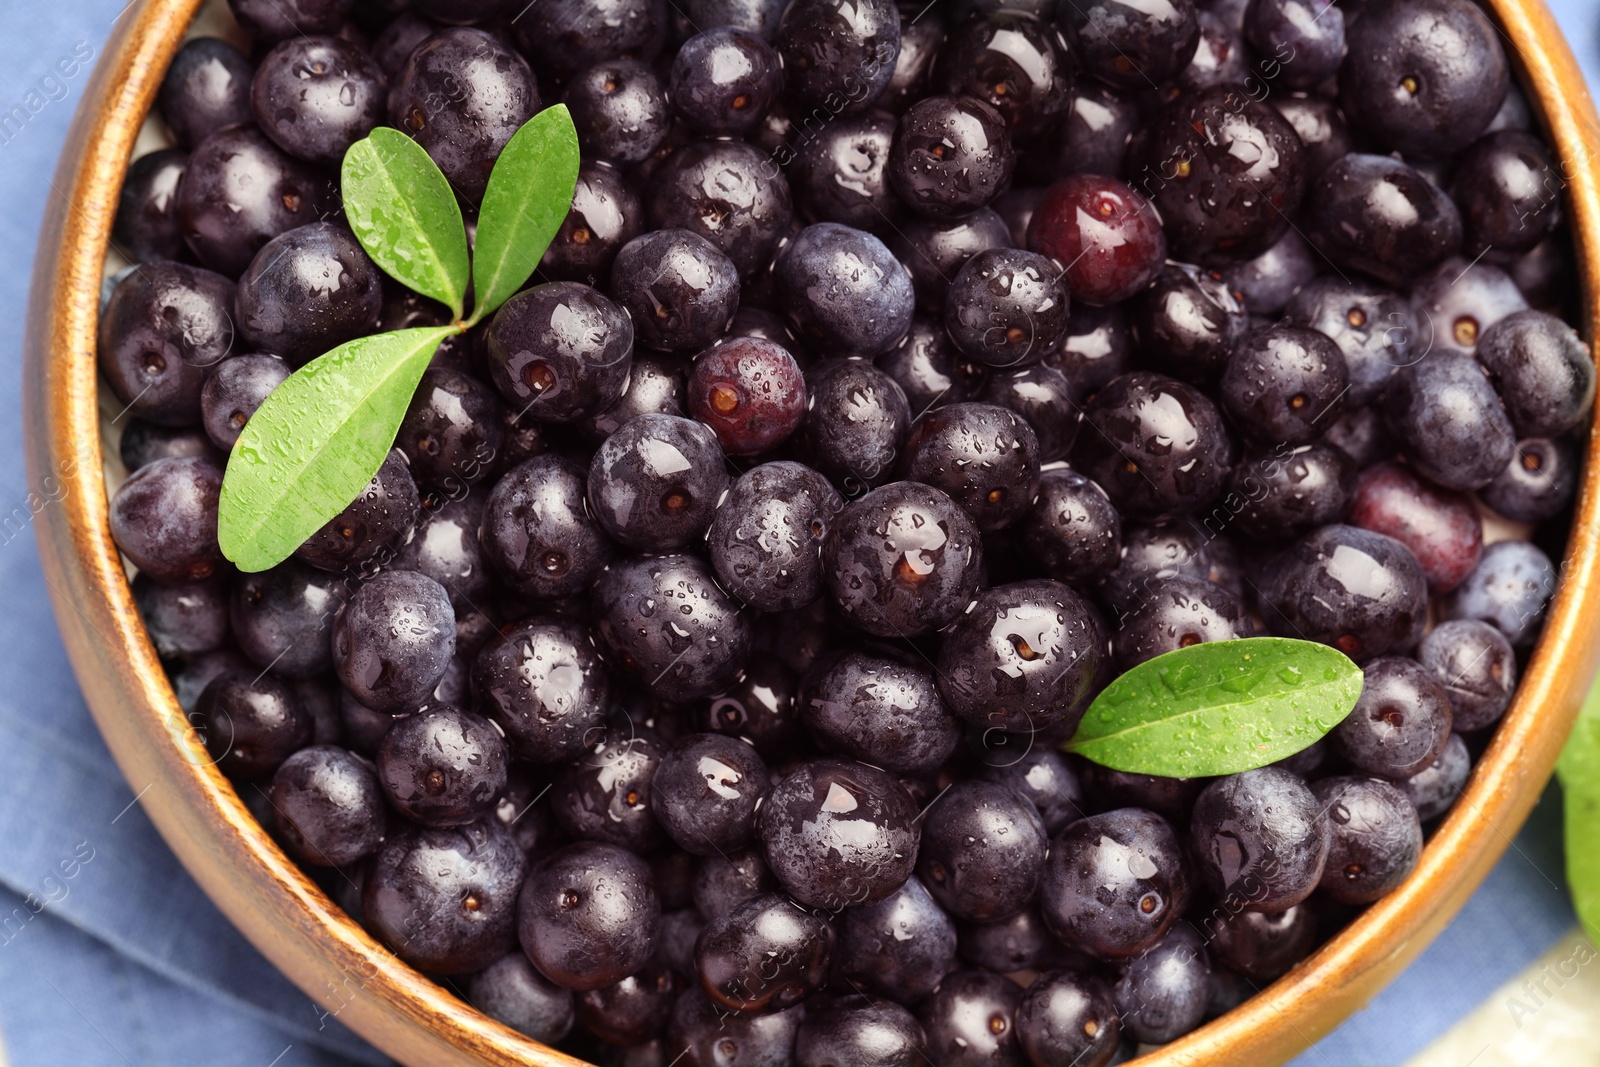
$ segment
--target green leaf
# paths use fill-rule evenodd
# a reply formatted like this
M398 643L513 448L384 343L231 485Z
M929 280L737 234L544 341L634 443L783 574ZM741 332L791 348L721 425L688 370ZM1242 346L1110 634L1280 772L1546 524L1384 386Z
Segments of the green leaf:
M470 270L466 234L459 205L444 175L422 147L398 130L380 126L348 149L342 164L341 189L345 212L351 228L372 260L393 278L412 289L447 305L457 321L462 317Z
M1362 688L1362 670L1336 649L1319 643L1272 637L1200 644L1170 652L1138 665L1115 680L1094 700L1065 749L1105 766L1128 772L1177 777L1191 777L1229 774L1266 765L1308 747L1343 720L1356 703Z
M473 254L475 302L471 323L482 321L522 287L533 272L569 212L573 198L579 165L579 144L567 106L558 104L532 117L513 136L502 151L490 175L480 211Z
M440 341L458 328L446 326L403 330L353 340L312 361L280 385L250 418L230 455L221 491L218 536L224 556L248 573L267 569L287 559L305 540L354 500L375 474L390 449L420 379Z
M1600 686L1596 686L1590 693L1561 754L1557 767L1564 799L1564 831L1567 881L1579 920L1592 941L1600 945Z

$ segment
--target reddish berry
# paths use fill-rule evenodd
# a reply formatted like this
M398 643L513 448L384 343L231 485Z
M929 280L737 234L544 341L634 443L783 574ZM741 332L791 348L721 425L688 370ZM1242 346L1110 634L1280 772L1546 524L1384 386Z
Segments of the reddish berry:
M1436 595L1452 590L1464 580L1476 566L1482 549L1481 518L1468 495L1438 488L1396 463L1381 463L1365 470L1359 477L1349 519L1353 525L1396 538L1410 548L1422 566L1430 592Z
M1167 246L1160 218L1148 200L1124 181L1106 176L1080 174L1067 177L1050 187L1034 213L1027 232L1027 247L1064 265L1069 292L1074 300L1098 306L1119 302L1139 292L1151 282L1166 260Z
M688 398L692 415L713 430L729 455L755 455L769 450L789 437L804 418L808 396L801 367L783 346L770 340L749 336L737 337L704 352L696 360L689 383Z

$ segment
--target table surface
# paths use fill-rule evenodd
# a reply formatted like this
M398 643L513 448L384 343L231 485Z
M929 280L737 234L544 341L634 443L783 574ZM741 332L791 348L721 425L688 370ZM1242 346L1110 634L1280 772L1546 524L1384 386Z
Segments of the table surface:
M0 33L0 374L0 735L0 919L0 1067L69 1063L84 1066L201 1063L230 1067L387 1063L276 973L225 921L172 859L111 762L82 703L58 638L36 554L20 436L20 345L27 284L43 209L59 193L50 178L88 69L126 0L61 0L30 5ZM1600 1067L1600 968L1575 967L1596 955L1576 934L1563 883L1557 799L1553 787L1480 891L1428 951L1369 1006L1295 1061L1293 1067L1493 1067L1541 1063ZM1600 70L1600 0L1554 0L1552 5L1593 85Z

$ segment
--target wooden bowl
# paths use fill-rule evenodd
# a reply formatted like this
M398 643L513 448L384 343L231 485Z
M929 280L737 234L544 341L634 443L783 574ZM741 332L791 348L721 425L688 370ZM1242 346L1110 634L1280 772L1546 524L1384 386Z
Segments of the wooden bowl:
M202 0L144 0L119 19L78 111L54 181L55 192L41 236L27 326L25 435L30 486L59 505L43 507L36 522L44 572L66 646L100 731L156 827L205 891L261 952L329 1012L391 1056L409 1065L582 1066L489 1019L405 965L342 912L276 845L211 761L181 710L134 605L122 563L110 536L95 357L98 303L116 201L131 152L163 74ZM1561 584L1516 698L1455 808L1432 838L1411 878L1283 978L1223 1017L1137 1061L1147 1067L1205 1064L1273 1065L1301 1051L1361 1006L1415 957L1460 908L1507 846L1539 795L1594 673L1600 628L1583 607L1600 592L1599 434L1592 436ZM1595 297L1600 259L1600 193L1591 163L1600 129L1578 66L1550 14L1538 0L1490 0L1528 95L1562 164L1567 211L1583 286L1582 332L1592 343L1599 333Z

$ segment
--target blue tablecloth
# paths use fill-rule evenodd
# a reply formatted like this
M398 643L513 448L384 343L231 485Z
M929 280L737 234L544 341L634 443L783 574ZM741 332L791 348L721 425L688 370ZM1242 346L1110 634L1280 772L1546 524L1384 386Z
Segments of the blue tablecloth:
M87 73L64 77L56 61L98 54L126 0L63 0L13 9L0 42L0 400L0 749L0 1034L13 1067L195 1064L253 1067L387 1062L287 982L243 940L192 883L153 830L108 755L83 704L57 635L31 531L4 516L27 514L20 428L20 344L26 288L42 213L56 192L49 179ZM1562 886L1558 807L1549 796L1467 908L1418 962L1367 1008L1295 1062L1298 1067L1361 1067L1401 1063L1548 947L1574 921ZM1555 0L1554 5L1593 83L1600 55L1600 9L1595 0Z

